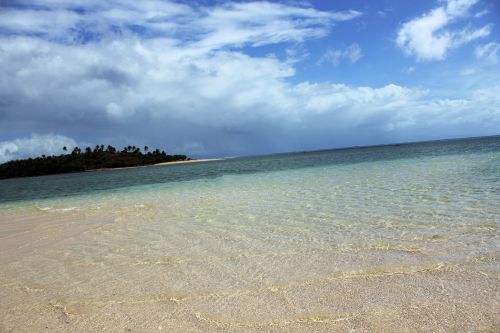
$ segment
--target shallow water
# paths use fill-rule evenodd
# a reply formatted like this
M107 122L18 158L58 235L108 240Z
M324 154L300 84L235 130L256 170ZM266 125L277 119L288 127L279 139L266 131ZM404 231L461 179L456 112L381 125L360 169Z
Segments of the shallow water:
M184 331L453 331L499 331L499 300L500 137L259 157L191 165L181 165L0 181L0 239L4 245L0 257L0 331L40 331L109 330L117 332L155 330Z

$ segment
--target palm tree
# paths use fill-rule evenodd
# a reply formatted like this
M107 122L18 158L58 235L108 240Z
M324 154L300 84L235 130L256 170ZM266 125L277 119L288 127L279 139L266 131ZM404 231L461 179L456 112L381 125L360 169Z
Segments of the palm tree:
M147 152L148 152L149 148L147 145L145 146L144 147L144 151Z

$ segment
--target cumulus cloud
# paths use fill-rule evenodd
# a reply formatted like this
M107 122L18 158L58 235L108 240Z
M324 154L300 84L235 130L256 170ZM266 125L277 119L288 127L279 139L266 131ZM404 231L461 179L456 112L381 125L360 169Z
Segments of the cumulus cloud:
M28 138L23 138L6 141L0 141L0 163L3 163L7 161L37 156L44 154L48 156L51 155L59 155L63 153L63 147L67 146L68 152L78 145L73 139L59 135L38 135L34 134Z
M326 51L324 55L319 59L318 63L322 63L329 62L335 65L339 65L343 60L348 60L351 64L357 62L362 56L362 51L360 47L357 43L353 43L343 50L335 50L331 49Z
M15 2L22 5L0 10L0 134L15 138L20 133L39 133L31 138L2 142L2 161L42 153L57 153L63 145L70 146L83 141L121 146L129 144L156 146L173 153L221 155L235 155L372 143L375 136L381 140L389 136L410 140L418 138L405 136L409 129L423 137L434 132L433 126L447 126L450 133L460 133L461 126L483 133L485 124L493 128L500 126L498 94L478 93L456 99L442 99L425 90L390 84L374 87L359 87L331 82L318 83L296 80L296 65L308 52L299 47L302 40L325 36L336 24L359 17L360 13L352 10L341 12L323 12L301 3L249 2L229 2L207 7L194 7L176 2L162 1L67 1L32 0ZM293 46L283 60L277 55L258 56L250 53L246 49L279 43ZM360 46L354 44L341 52L340 61L357 62L361 56ZM46 16L43 20L31 19L33 12ZM453 7L449 13L461 10ZM51 136L42 133L58 133Z
M409 55L413 55L419 60L441 60L445 59L449 50L459 47L474 40L488 36L491 31L491 25L486 25L479 28L473 28L467 25L461 27L457 27L458 24L463 23L467 18L471 16L470 10L479 0L448 0L443 2L443 5L432 10L419 17L413 19L404 23L400 28L398 32L396 41L397 45Z

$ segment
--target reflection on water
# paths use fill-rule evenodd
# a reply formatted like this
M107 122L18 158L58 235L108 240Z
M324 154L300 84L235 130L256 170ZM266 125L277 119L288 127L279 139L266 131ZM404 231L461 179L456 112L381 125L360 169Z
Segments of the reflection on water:
M480 153L446 154L319 165L254 173L226 174L213 177L129 187L118 190L3 204L0 208L0 236L4 247L0 257L0 331L60 331L83 330L140 331L153 330L186 331L398 331L495 331L499 329L499 256L500 149L489 149Z

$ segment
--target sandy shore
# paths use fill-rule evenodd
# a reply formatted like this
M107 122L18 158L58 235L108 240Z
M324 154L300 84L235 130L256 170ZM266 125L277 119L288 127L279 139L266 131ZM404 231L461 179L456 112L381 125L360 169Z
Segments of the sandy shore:
M162 165L184 164L207 162L223 160L225 158L212 158L210 159L196 159L180 161L169 162L165 162L154 164L155 166Z
M82 171L84 172L105 171L122 170L126 169L145 168L158 166L173 165L180 164L184 164L199 163L215 161L223 160L226 158L212 158L210 159L195 159L180 161L169 162L165 162L154 164L149 165L133 166L127 167L107 168L93 169Z

